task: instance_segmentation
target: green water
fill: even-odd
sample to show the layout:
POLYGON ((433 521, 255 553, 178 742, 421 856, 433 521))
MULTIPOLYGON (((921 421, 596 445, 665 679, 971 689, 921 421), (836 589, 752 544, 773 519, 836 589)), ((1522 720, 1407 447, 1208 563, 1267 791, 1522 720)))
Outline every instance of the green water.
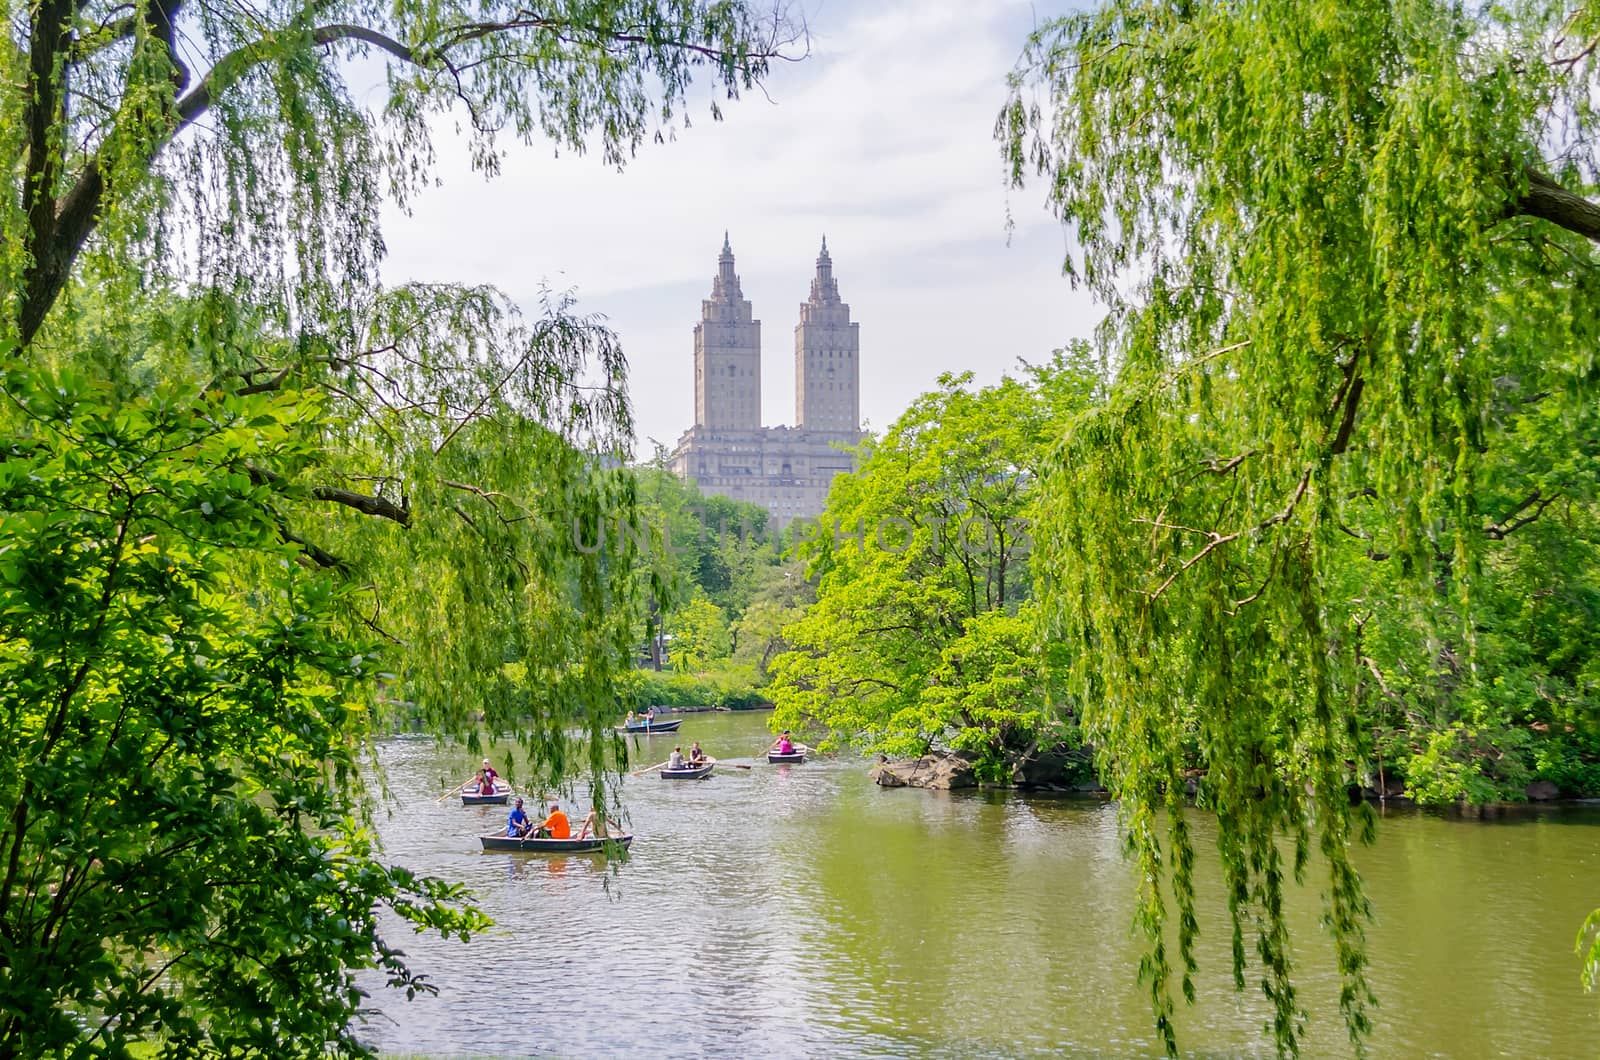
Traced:
MULTIPOLYGON (((415 738, 384 743, 381 760, 401 805, 381 826, 389 855, 407 866, 470 884, 498 926, 465 946, 426 938, 396 939, 442 995, 410 1003, 380 995, 366 1038, 384 1051, 450 1056, 609 1055, 944 1056, 1159 1056, 1146 998, 1133 978, 1141 945, 1130 933, 1132 877, 1120 853, 1114 808, 1077 799, 876 789, 857 758, 772 767, 756 756, 768 740, 765 714, 690 714, 679 736, 637 740, 639 762, 656 762, 694 738, 725 764, 707 781, 628 780, 624 795, 635 840, 628 863, 610 870, 599 857, 483 854, 474 836, 504 826, 504 810, 431 801, 447 783, 471 772, 469 755, 415 738)), ((1377 916, 1370 930, 1373 984, 1381 1002, 1371 1052, 1374 1057, 1600 1057, 1600 996, 1582 993, 1572 941, 1583 916, 1600 902, 1600 808, 1568 808, 1491 822, 1392 812, 1359 860, 1377 916)), ((1179 1013, 1180 1043, 1191 1056, 1271 1056, 1260 1030, 1269 1013, 1257 987, 1232 992, 1226 916, 1215 874, 1203 858, 1200 1003, 1179 1013)), ((1335 1003, 1337 986, 1313 880, 1292 906, 1301 1000, 1310 1013, 1305 1056, 1351 1055, 1335 1003)), ((1213 822, 1195 813, 1197 843, 1208 844, 1213 822)))

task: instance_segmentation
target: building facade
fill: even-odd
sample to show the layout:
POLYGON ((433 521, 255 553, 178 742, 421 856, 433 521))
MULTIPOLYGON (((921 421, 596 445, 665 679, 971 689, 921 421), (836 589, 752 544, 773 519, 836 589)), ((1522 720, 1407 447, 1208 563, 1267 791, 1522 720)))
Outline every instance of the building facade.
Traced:
POLYGON ((796 398, 796 426, 763 427, 760 423, 760 324, 742 293, 726 234, 710 296, 702 302, 702 319, 694 328, 695 425, 680 437, 672 458, 676 474, 696 481, 702 492, 762 504, 772 514, 771 525, 780 528, 797 518, 820 515, 833 476, 854 470, 854 456, 843 448, 859 444, 859 325, 850 319, 850 306, 841 300, 824 238, 808 300, 802 303, 794 335, 796 398))

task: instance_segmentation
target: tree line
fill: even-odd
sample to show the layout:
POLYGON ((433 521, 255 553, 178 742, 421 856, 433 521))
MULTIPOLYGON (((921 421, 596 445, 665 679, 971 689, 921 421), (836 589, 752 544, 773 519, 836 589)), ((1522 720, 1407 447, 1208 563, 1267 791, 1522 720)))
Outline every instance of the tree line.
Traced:
MULTIPOLYGON (((120 1055, 149 1040, 165 1055, 363 1055, 356 971, 375 967, 404 992, 432 989, 383 931, 386 916, 466 938, 485 924, 461 891, 387 862, 367 826, 361 752, 398 711, 471 742, 481 726, 519 734, 541 783, 581 778, 605 806, 624 752, 605 732, 655 667, 639 646, 671 644, 687 670, 734 672, 725 687, 769 688, 782 717, 896 755, 943 745, 973 754, 989 778, 1041 745, 1084 746, 1114 796, 1141 878, 1142 975, 1170 1053, 1177 996, 1192 997, 1195 851, 1181 810, 1188 788, 1217 816, 1238 989, 1255 961, 1281 1054, 1297 1053, 1302 1020, 1281 896, 1317 853, 1345 1020, 1357 1049, 1371 1024, 1362 927, 1370 912, 1349 853, 1373 823, 1352 787, 1448 802, 1595 792, 1595 247, 1597 6, 1109 0, 1038 26, 1026 40, 995 130, 1015 187, 1037 182, 1070 235, 1066 272, 1108 308, 1098 336, 985 388, 951 375, 865 450, 827 500, 833 531, 773 553, 692 533, 682 553, 629 533, 605 550, 577 546, 646 512, 664 527, 706 504, 657 468, 630 470, 626 364, 616 335, 558 291, 524 312, 497 291, 446 284, 382 285, 379 207, 430 180, 431 131, 442 114, 460 115, 478 167, 493 172, 506 136, 621 163, 681 118, 694 80, 731 100, 805 47, 803 23, 746 1, 564 0, 539 11, 498 4, 42 0, 8 5, 0 136, 13 163, 0 200, 0 584, 0 938, 0 1055, 120 1055), (384 72, 378 110, 355 103, 349 59, 384 72)), ((1586 972, 1600 973, 1600 936, 1589 922, 1586 972)))

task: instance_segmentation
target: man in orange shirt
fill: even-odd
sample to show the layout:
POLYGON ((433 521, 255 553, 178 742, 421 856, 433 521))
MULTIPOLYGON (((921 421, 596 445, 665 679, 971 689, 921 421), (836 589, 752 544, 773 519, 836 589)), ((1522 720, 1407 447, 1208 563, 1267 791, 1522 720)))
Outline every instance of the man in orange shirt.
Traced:
POLYGON ((543 837, 558 839, 571 839, 570 824, 568 818, 561 810, 558 803, 551 803, 550 812, 546 819, 539 825, 536 834, 543 837))

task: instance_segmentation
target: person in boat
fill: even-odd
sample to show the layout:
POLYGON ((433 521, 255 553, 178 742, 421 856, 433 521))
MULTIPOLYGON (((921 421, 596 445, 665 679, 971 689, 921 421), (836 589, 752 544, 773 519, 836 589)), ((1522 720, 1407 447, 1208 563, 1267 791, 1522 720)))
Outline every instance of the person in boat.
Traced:
POLYGON ((495 793, 494 782, 480 769, 474 779, 469 785, 469 793, 476 795, 491 795, 495 793))
POLYGON ((681 770, 686 768, 686 763, 681 751, 681 747, 674 747, 669 757, 667 768, 671 770, 681 770))
POLYGON ((524 809, 524 800, 519 796, 515 801, 515 806, 508 816, 506 835, 512 838, 521 838, 527 836, 533 827, 532 821, 524 809))
POLYGON ((652 705, 647 708, 644 718, 646 724, 653 722, 656 714, 654 705, 652 705))
POLYGON ((535 835, 540 838, 571 839, 570 824, 569 819, 560 808, 558 803, 551 803, 549 816, 536 828, 535 835))
POLYGON ((625 725, 630 726, 635 726, 638 722, 638 717, 635 711, 629 709, 625 721, 625 725))
POLYGON ((582 823, 579 837, 580 841, 588 837, 591 831, 596 838, 603 839, 610 838, 608 833, 606 817, 604 813, 595 809, 591 809, 582 823))
POLYGON ((706 760, 706 756, 697 741, 693 741, 691 745, 688 760, 690 766, 696 766, 703 765, 706 760))
POLYGON ((493 789, 498 786, 499 779, 499 775, 492 767, 489 760, 487 758, 482 761, 482 773, 492 787, 489 793, 493 793, 493 789))
POLYGON ((784 755, 789 755, 794 753, 795 749, 788 730, 784 730, 779 737, 776 747, 776 753, 784 755))

